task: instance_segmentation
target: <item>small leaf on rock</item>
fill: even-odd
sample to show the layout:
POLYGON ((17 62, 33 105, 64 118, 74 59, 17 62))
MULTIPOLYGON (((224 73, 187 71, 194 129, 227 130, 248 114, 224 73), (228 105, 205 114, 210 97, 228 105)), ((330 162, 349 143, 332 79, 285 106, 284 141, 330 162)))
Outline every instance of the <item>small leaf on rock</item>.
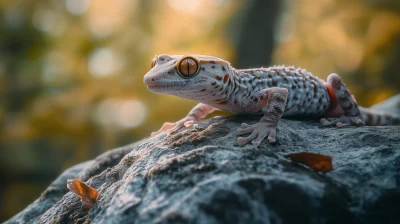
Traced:
POLYGON ((325 173, 330 171, 333 170, 332 161, 332 157, 319 154, 310 153, 306 152, 302 152, 300 153, 296 153, 287 155, 292 161, 300 163, 310 167, 311 168, 315 171, 317 171, 325 173))
POLYGON ((89 207, 89 208, 93 207, 96 203, 97 201, 98 191, 95 189, 89 186, 85 183, 76 179, 68 179, 67 182, 67 188, 72 192, 81 198, 82 203, 89 207))

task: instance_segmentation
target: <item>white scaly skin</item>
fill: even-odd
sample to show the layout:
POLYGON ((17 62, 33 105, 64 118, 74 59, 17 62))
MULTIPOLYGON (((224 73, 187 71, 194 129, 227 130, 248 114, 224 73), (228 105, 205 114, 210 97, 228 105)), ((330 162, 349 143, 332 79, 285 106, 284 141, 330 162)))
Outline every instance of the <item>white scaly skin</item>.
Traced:
POLYGON ((365 123, 372 125, 377 124, 390 124, 391 119, 390 115, 377 115, 368 111, 360 110, 352 96, 336 74, 329 75, 327 83, 303 69, 291 67, 279 66, 264 68, 237 70, 232 67, 229 62, 213 56, 197 55, 161 55, 153 58, 152 69, 144 76, 144 82, 150 91, 157 93, 172 95, 201 102, 192 109, 186 117, 174 123, 165 123, 160 130, 152 134, 152 136, 165 132, 169 135, 185 126, 190 126, 217 109, 230 111, 235 113, 254 114, 265 114, 258 124, 250 125, 243 123, 236 133, 240 135, 251 133, 248 137, 238 137, 238 143, 241 147, 250 141, 257 147, 265 137, 270 143, 275 142, 277 123, 282 116, 291 116, 330 117, 321 119, 323 125, 335 124, 339 127, 352 124, 361 125, 365 123), (378 122, 373 124, 372 119, 377 120, 376 116, 380 117, 378 122))

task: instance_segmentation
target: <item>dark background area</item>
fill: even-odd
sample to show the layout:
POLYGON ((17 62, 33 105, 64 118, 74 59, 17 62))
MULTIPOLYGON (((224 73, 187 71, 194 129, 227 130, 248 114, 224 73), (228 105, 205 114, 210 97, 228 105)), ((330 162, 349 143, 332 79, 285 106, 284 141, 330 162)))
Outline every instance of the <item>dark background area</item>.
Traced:
POLYGON ((254 0, 244 1, 222 0, 159 0, 36 0, 0 0, 0 221, 10 218, 40 196, 40 192, 66 168, 78 163, 91 159, 109 149, 125 145, 149 136, 150 132, 157 130, 164 122, 179 120, 197 103, 170 96, 151 94, 141 82, 155 54, 187 54, 192 53, 212 55, 231 61, 235 68, 265 67, 275 64, 293 65, 305 68, 324 80, 331 72, 339 73, 362 106, 370 106, 400 92, 400 2, 395 0, 328 0, 270 1, 254 0))

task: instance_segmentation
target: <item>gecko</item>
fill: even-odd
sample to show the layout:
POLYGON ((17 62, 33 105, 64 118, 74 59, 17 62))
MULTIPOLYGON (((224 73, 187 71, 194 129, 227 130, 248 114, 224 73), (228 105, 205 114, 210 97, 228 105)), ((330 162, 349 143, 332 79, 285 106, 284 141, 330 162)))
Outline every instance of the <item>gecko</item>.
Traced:
POLYGON ((164 132, 169 135, 184 127, 189 127, 216 110, 224 110, 239 114, 260 114, 264 115, 258 123, 251 125, 243 122, 237 132, 237 144, 242 146, 250 142, 257 148, 264 139, 273 144, 276 140, 276 131, 278 123, 281 117, 300 116, 314 118, 319 118, 323 126, 334 126, 341 127, 349 125, 383 125, 400 124, 400 119, 389 114, 379 113, 359 106, 354 98, 339 76, 334 73, 329 75, 326 82, 303 69, 292 66, 273 66, 268 68, 236 69, 227 61, 213 56, 191 54, 187 55, 169 55, 163 54, 155 57, 151 63, 151 69, 144 77, 144 83, 149 91, 160 94, 168 94, 200 102, 184 118, 176 122, 167 122, 157 131, 152 133, 152 137, 164 132))

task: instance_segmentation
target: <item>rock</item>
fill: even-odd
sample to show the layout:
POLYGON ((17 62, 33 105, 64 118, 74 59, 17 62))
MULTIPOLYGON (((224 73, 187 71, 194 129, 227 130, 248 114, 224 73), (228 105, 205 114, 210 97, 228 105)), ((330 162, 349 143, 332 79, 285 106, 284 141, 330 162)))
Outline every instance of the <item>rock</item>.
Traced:
POLYGON ((398 94, 382 102, 371 107, 371 109, 375 110, 379 110, 387 112, 387 113, 396 114, 400 115, 400 94, 398 94))
POLYGON ((250 145, 239 147, 236 143, 236 130, 242 122, 256 123, 261 117, 232 116, 203 121, 194 127, 188 128, 168 137, 164 135, 154 138, 146 139, 131 145, 109 151, 95 159, 75 166, 67 170, 48 187, 41 197, 6 223, 206 223, 400 223, 400 126, 372 127, 346 127, 339 129, 335 127, 321 127, 317 121, 302 121, 282 119, 279 124, 276 144, 272 145, 263 142, 258 149, 250 145), (334 170, 325 174, 315 172, 308 167, 292 162, 286 155, 300 152, 309 152, 332 156, 334 170), (90 209, 83 205, 78 197, 67 190, 65 181, 72 178, 80 179, 99 190, 98 203, 90 209))

